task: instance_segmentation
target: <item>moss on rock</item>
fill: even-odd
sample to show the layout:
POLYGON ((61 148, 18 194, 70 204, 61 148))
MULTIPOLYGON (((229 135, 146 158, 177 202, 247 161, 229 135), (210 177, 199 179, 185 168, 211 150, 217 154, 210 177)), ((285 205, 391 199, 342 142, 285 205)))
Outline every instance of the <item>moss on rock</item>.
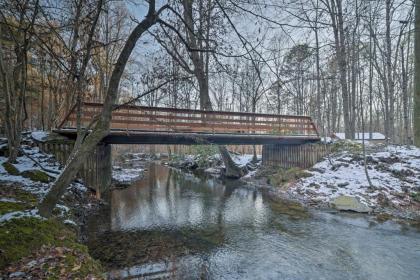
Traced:
POLYGON ((4 214, 16 211, 21 211, 29 208, 28 206, 22 203, 18 202, 2 202, 4 201, 0 202, 0 215, 4 215, 4 214))
POLYGON ((376 215, 376 220, 381 223, 385 222, 394 218, 393 217, 391 214, 387 213, 380 213, 376 215))
POLYGON ((19 188, 12 184, 8 185, 0 185, 0 196, 6 200, 0 202, 0 215, 3 215, 7 213, 16 211, 20 211, 32 208, 38 203, 38 201, 35 195, 29 192, 23 190, 19 188))
POLYGON ((345 151, 348 151, 352 153, 357 154, 361 153, 363 150, 363 146, 361 143, 351 140, 339 140, 341 141, 337 141, 332 144, 332 148, 331 150, 333 153, 345 151))
POLYGON ((12 175, 16 176, 20 174, 19 170, 11 163, 7 162, 4 162, 2 165, 7 172, 11 175, 12 175))
POLYGON ((15 184, 3 184, 1 185, 0 186, 0 197, 5 198, 11 198, 23 203, 27 204, 31 206, 35 206, 38 202, 38 201, 37 197, 33 194, 27 191, 21 189, 19 185, 15 184))
POLYGON ((420 192, 414 192, 410 194, 411 198, 415 201, 420 202, 420 192))
POLYGON ((8 221, 0 226, 0 246, 2 250, 0 258, 0 269, 3 268, 10 263, 16 261, 25 256, 30 254, 34 250, 38 249, 43 245, 62 245, 67 242, 71 236, 67 231, 56 222, 52 220, 42 220, 34 218, 24 218, 20 219, 15 219, 8 221))
POLYGON ((41 182, 43 183, 47 183, 50 181, 50 177, 44 172, 40 170, 25 170, 27 171, 23 171, 21 174, 23 177, 31 179, 33 181, 41 182))
MULTIPOLYGON (((0 248, 2 248, 0 255, 0 269, 3 269, 10 264, 30 255, 48 248, 52 248, 60 253, 60 260, 51 264, 47 262, 45 274, 49 278, 56 279, 60 279, 60 275, 64 272, 72 273, 72 278, 84 278, 88 275, 94 274, 100 275, 101 268, 100 264, 89 256, 86 246, 77 243, 75 233, 64 225, 53 219, 48 220, 44 220, 28 217, 29 218, 14 219, 6 222, 0 225, 0 248)), ((33 255, 28 259, 34 259, 33 255)))

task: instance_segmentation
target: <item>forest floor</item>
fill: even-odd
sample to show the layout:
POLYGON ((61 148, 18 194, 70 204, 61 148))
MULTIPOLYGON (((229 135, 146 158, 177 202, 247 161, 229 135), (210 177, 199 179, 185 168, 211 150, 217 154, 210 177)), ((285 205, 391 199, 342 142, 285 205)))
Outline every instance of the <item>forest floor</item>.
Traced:
POLYGON ((36 207, 49 189, 51 183, 62 168, 51 155, 41 153, 27 135, 24 141, 16 164, 10 164, 6 162, 7 147, 4 138, 0 140, 0 255, 0 279, 103 279, 102 267, 99 262, 91 258, 86 247, 80 243, 80 227, 85 221, 87 210, 97 207, 98 202, 89 190, 80 182, 73 182, 53 212, 53 218, 45 219, 39 216, 36 207))

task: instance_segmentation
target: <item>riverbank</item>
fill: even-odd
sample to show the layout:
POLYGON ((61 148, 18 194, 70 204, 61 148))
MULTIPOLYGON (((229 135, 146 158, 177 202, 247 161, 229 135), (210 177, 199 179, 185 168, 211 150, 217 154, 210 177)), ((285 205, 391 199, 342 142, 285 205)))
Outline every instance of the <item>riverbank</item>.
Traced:
POLYGON ((76 279, 103 279, 102 267, 99 262, 91 258, 86 247, 81 242, 80 230, 86 220, 87 213, 99 205, 91 191, 80 182, 76 181, 71 184, 55 209, 52 218, 48 219, 41 218, 38 214, 37 205, 48 191, 51 183, 59 173, 62 168, 51 155, 42 153, 34 144, 28 134, 22 143, 22 149, 15 164, 6 163, 7 147, 3 138, 0 145, 0 241, 0 278, 15 279, 76 279))
POLYGON ((396 146, 369 146, 366 158, 366 169, 361 145, 357 143, 346 143, 344 148, 338 146, 331 155, 307 170, 302 170, 297 168, 287 170, 276 168, 264 167, 256 172, 250 179, 251 184, 267 184, 273 186, 278 196, 296 200, 308 207, 321 208, 331 208, 377 215, 381 219, 406 219, 415 223, 420 221, 420 149, 414 147, 396 146))
POLYGON ((124 188, 130 185, 132 182, 137 181, 144 177, 144 173, 147 171, 146 164, 149 161, 155 160, 152 156, 142 153, 128 153, 130 154, 115 155, 115 158, 113 159, 112 174, 112 188, 124 188))
MULTIPOLYGON (((420 221, 420 149, 413 147, 391 145, 387 146, 367 144, 366 169, 361 144, 356 142, 348 141, 333 144, 332 149, 333 153, 308 170, 296 168, 286 169, 262 166, 260 161, 252 163, 252 155, 233 155, 234 160, 249 172, 242 179, 254 187, 267 189, 277 198, 298 201, 307 207, 322 208, 332 208, 345 211, 351 211, 374 214, 383 219, 389 219, 393 217, 415 221, 420 221)), ((215 176, 220 176, 223 172, 223 163, 217 155, 191 155, 182 157, 176 157, 167 163, 171 166, 189 171, 198 169, 215 176)))
MULTIPOLYGON (((213 154, 198 154, 194 155, 174 156, 171 157, 167 160, 162 160, 162 164, 186 171, 196 171, 205 173, 210 175, 219 176, 223 176, 225 167, 223 161, 219 153, 215 153, 213 154)), ((257 156, 255 160, 253 155, 247 154, 242 155, 233 153, 231 155, 233 161, 246 173, 245 178, 252 176, 255 172, 261 165, 261 156, 257 156)))

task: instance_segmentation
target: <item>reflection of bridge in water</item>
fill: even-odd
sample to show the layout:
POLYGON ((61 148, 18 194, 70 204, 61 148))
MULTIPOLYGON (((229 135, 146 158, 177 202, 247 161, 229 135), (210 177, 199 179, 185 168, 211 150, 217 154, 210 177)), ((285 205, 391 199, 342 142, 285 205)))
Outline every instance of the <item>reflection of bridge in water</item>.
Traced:
MULTIPOLYGON (((238 181, 223 181, 212 177, 191 175, 171 168, 152 163, 147 166, 148 171, 142 179, 123 189, 115 189, 110 192, 109 204, 88 218, 87 226, 89 235, 87 244, 92 255, 107 265, 112 265, 111 279, 133 278, 151 276, 161 279, 173 272, 179 276, 174 279, 185 279, 181 275, 194 265, 191 261, 191 257, 200 259, 227 242, 227 236, 235 231, 242 233, 241 226, 246 225, 257 228, 271 223, 269 218, 270 212, 269 204, 264 201, 263 193, 251 188, 246 188, 238 181), (161 260, 169 260, 162 264, 161 260)), ((189 271, 189 278, 198 279, 200 275, 192 277, 189 271)), ((194 268, 199 270, 200 266, 194 268)))
POLYGON ((223 217, 231 223, 239 224, 256 214, 263 216, 264 209, 255 209, 261 206, 262 194, 253 189, 238 188, 242 183, 238 181, 222 181, 210 176, 203 175, 199 177, 157 164, 152 163, 147 166, 147 172, 144 178, 132 184, 127 188, 113 191, 111 197, 110 230, 115 231, 152 230, 161 229, 170 230, 174 228, 200 228, 204 223, 218 225, 225 208, 229 208, 231 212, 223 217))
MULTIPOLYGON (((80 174, 87 184, 98 190, 105 190, 110 186, 112 165, 111 152, 111 144, 181 144, 186 145, 203 144, 238 145, 263 145, 262 162, 267 165, 279 165, 286 168, 295 167, 306 168, 316 163, 326 153, 325 146, 312 143, 319 142, 320 138, 311 117, 305 116, 282 115, 235 112, 209 111, 125 105, 117 105, 112 113, 111 129, 109 134, 105 137, 85 163, 80 174)), ((76 128, 77 116, 74 106, 55 131, 68 139, 63 143, 55 141, 39 143, 40 148, 47 152, 55 154, 59 161, 64 164, 71 151, 77 132, 76 128)), ((83 127, 88 127, 91 122, 99 117, 102 110, 103 104, 99 103, 83 103, 80 120, 83 127)))

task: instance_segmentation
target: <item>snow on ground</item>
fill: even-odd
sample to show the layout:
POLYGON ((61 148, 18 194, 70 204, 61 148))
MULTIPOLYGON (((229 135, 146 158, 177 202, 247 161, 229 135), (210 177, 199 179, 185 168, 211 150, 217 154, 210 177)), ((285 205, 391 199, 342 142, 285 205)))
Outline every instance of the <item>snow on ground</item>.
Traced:
MULTIPOLYGON (((50 177, 55 178, 58 174, 55 172, 60 172, 61 168, 59 164, 55 160, 53 156, 40 152, 38 147, 34 147, 23 145, 22 148, 25 154, 17 158, 17 163, 13 165, 21 172, 29 170, 41 170, 49 175, 50 177), (47 172, 41 169, 39 165, 29 158, 30 157, 34 159, 45 169, 55 171, 53 172, 47 172)), ((3 163, 7 161, 7 157, 0 157, 0 181, 16 182, 22 184, 24 189, 32 193, 39 195, 43 195, 48 191, 49 187, 46 183, 35 182, 27 178, 25 178, 20 175, 12 175, 7 172, 3 167, 3 163)))
POLYGON ((413 147, 393 146, 389 146, 384 148, 382 152, 377 152, 367 155, 368 167, 368 173, 371 179, 372 186, 370 186, 365 173, 363 156, 358 155, 345 152, 331 156, 330 161, 326 159, 318 163, 309 171, 313 176, 301 179, 294 184, 291 188, 292 193, 298 194, 307 200, 311 200, 315 202, 330 202, 333 198, 344 195, 357 197, 361 202, 373 207, 379 204, 382 205, 390 202, 395 206, 408 206, 412 201, 410 194, 420 191, 420 149, 413 147))
MULTIPOLYGON (((250 163, 251 163, 252 159, 253 159, 253 155, 251 154, 244 154, 242 155, 232 155, 232 158, 235 163, 239 166, 241 167, 245 166, 250 163)), ((260 160, 261 158, 261 156, 257 156, 257 159, 260 160)))
POLYGON ((112 170, 112 178, 117 184, 121 184, 125 185, 134 181, 141 179, 143 175, 145 170, 144 166, 144 162, 151 159, 150 155, 143 153, 128 153, 120 156, 116 161, 117 165, 113 165, 112 170))
POLYGON ((144 172, 144 168, 123 168, 116 166, 114 166, 112 172, 112 178, 119 183, 128 183, 136 180, 141 178, 144 172))
POLYGON ((48 137, 48 133, 45 131, 34 131, 32 132, 31 133, 31 137, 35 140, 41 142, 46 138, 48 137))
POLYGON ((0 223, 2 223, 8 221, 12 219, 27 217, 32 217, 41 218, 41 216, 39 216, 38 211, 37 209, 32 209, 30 210, 20 211, 10 212, 0 216, 0 223))
MULTIPOLYGON (((32 193, 36 195, 43 195, 47 192, 49 188, 48 184, 39 182, 35 182, 28 178, 25 178, 20 175, 10 175, 4 168, 2 164, 8 160, 4 157, 0 157, 0 181, 15 182, 21 184, 23 189, 32 193)), ((32 164, 33 162, 29 160, 29 158, 22 156, 17 159, 18 163, 14 165, 20 172, 28 170, 36 170, 34 169, 40 170, 40 168, 34 164, 32 164)), ((47 173, 51 176, 53 174, 47 173)))
MULTIPOLYGON (((23 154, 17 158, 17 163, 13 165, 21 172, 29 170, 40 170, 48 174, 51 178, 55 178, 61 170, 60 164, 56 161, 52 155, 46 154, 41 152, 38 147, 33 147, 29 145, 22 145, 23 154), (52 172, 44 171, 39 165, 39 164, 46 170, 51 170, 52 172), (32 159, 39 163, 35 163, 32 159)), ((40 201, 48 191, 52 183, 42 183, 33 181, 20 175, 12 175, 7 172, 3 166, 7 159, 6 157, 0 157, 0 182, 9 183, 11 182, 19 184, 22 189, 35 195, 40 201)), ((6 221, 13 218, 18 218, 28 216, 38 216, 36 210, 28 210, 26 211, 19 211, 6 214, 0 217, 0 222, 6 221)), ((88 189, 81 183, 76 181, 71 183, 69 189, 78 191, 79 192, 84 192, 88 189)), ((68 207, 61 205, 56 206, 63 212, 68 212, 68 207)), ((11 198, 2 198, 1 202, 6 202, 11 198)), ((30 143, 30 139, 25 141, 30 143)))
MULTIPOLYGON (((221 161, 221 157, 220 154, 215 154, 217 155, 213 155, 209 158, 209 162, 211 162, 215 163, 215 165, 207 168, 204 170, 206 173, 216 175, 221 173, 221 169, 225 167, 223 161, 221 161)), ((251 154, 244 154, 242 155, 232 154, 232 160, 240 167, 248 167, 248 170, 249 169, 251 164, 252 164, 253 155, 251 154)), ((253 170, 249 170, 249 171, 247 175, 245 176, 250 177, 256 172, 253 170)), ((256 156, 259 161, 261 160, 261 156, 256 156)))

